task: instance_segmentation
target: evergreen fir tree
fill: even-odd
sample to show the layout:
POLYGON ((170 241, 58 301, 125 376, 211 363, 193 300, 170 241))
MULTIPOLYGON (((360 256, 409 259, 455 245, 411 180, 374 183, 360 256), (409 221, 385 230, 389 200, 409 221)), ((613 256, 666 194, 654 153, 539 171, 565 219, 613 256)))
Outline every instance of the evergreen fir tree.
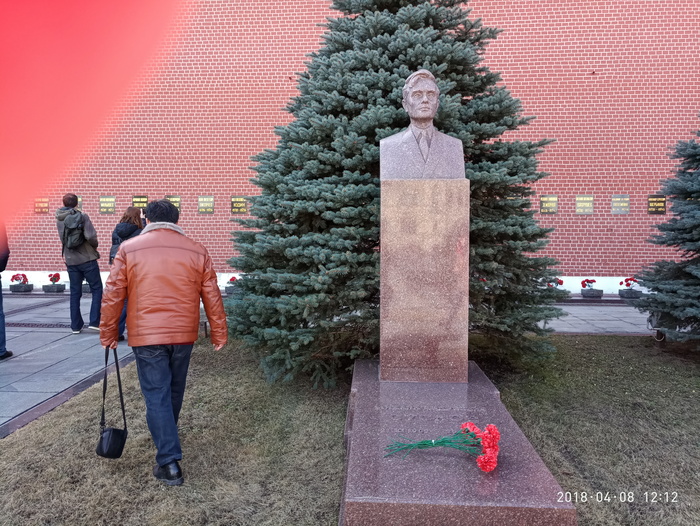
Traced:
POLYGON ((700 143, 692 140, 678 142, 672 158, 681 159, 675 177, 663 181, 662 192, 667 197, 673 217, 667 222, 656 226, 661 233, 650 240, 654 244, 676 247, 681 256, 679 261, 658 261, 637 276, 641 284, 653 293, 633 302, 640 311, 651 313, 653 325, 661 329, 669 340, 677 341, 700 340, 700 143))
POLYGON ((277 148, 258 154, 255 183, 263 193, 252 199, 251 211, 254 218, 240 222, 251 229, 234 233, 239 256, 231 259, 231 265, 246 274, 238 282, 239 292, 230 305, 232 331, 261 353, 263 369, 270 380, 289 379, 302 372, 312 375, 313 384, 334 385, 336 373, 357 358, 374 356, 378 352, 379 266, 379 140, 408 127, 409 119, 401 105, 403 83, 411 73, 424 67, 437 77, 441 103, 435 122, 438 129, 464 141, 467 177, 471 180, 470 333, 486 333, 490 342, 504 350, 527 352, 539 349, 547 342, 525 338, 527 333, 543 334, 537 323, 562 314, 551 303, 567 293, 546 285, 556 279, 551 258, 531 256, 545 245, 549 230, 538 227, 530 210, 530 184, 542 178, 535 156, 547 142, 504 142, 499 136, 529 122, 519 115, 520 105, 498 82, 500 77, 480 64, 486 46, 499 32, 467 17, 468 13, 457 0, 335 0, 333 7, 344 15, 328 21, 323 47, 311 56, 306 72, 299 75, 299 94, 287 106, 295 120, 275 131, 280 137, 277 148))

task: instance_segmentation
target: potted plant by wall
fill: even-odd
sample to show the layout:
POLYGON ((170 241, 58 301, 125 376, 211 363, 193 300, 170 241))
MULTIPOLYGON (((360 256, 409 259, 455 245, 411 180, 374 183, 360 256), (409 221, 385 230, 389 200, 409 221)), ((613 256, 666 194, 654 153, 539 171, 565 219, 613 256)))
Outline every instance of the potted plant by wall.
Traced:
POLYGON ((22 273, 13 275, 11 279, 10 290, 13 293, 27 293, 33 291, 33 284, 30 284, 26 275, 22 273))
POLYGON ((636 299, 642 297, 642 292, 639 290, 634 288, 638 282, 634 277, 629 277, 620 282, 620 284, 623 288, 619 289, 619 297, 626 299, 636 299))
POLYGON ((548 283, 547 286, 550 288, 558 288, 559 286, 564 284, 564 281, 559 278, 555 278, 553 282, 548 283))
POLYGON ((235 281, 238 279, 234 276, 230 278, 225 287, 225 292, 227 295, 231 295, 234 293, 235 287, 235 281))
POLYGON ((43 285, 42 288, 45 293, 61 293, 65 291, 65 284, 59 284, 58 282, 60 279, 60 274, 58 273, 48 274, 51 285, 43 285))
POLYGON ((581 283, 581 293, 582 297, 587 298, 601 298, 604 291, 601 289, 597 289, 593 288, 593 284, 597 281, 593 279, 584 279, 581 283))
POLYGON ((89 284, 84 280, 82 284, 82 293, 85 294, 89 294, 91 293, 91 289, 89 284))

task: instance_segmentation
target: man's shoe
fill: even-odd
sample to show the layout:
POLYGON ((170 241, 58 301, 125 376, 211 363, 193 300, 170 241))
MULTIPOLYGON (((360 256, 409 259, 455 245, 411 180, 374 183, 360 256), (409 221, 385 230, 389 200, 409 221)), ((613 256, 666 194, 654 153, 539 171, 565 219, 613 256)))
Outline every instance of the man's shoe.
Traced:
POLYGON ((4 360, 9 358, 13 356, 13 353, 10 351, 6 351, 4 354, 0 355, 0 360, 4 360))
POLYGON ((78 329, 76 330, 72 330, 72 333, 75 334, 80 334, 82 331, 82 329, 78 329))
POLYGON ((153 474, 157 480, 161 481, 170 486, 175 486, 183 484, 184 478, 180 467, 178 461, 173 461, 163 466, 156 465, 153 470, 153 474))
POLYGON ((95 326, 89 325, 87 328, 94 331, 100 332, 100 328, 97 326, 95 326))
POLYGON ((125 341, 125 336, 123 335, 119 335, 118 337, 118 341, 125 341))

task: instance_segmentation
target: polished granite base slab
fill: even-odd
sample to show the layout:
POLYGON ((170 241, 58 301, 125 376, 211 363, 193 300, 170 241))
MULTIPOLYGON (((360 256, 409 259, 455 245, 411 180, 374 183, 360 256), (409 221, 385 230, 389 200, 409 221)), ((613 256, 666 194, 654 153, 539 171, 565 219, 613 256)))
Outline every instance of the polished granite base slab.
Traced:
POLYGON ((432 383, 380 381, 378 361, 356 361, 346 424, 345 441, 347 450, 346 473, 339 525, 344 526, 514 525, 569 526, 577 524, 575 508, 569 503, 557 501, 561 488, 501 402, 499 392, 473 361, 469 363, 469 383, 432 383), (390 442, 404 438, 415 440, 430 439, 454 434, 465 421, 472 421, 482 429, 488 424, 495 424, 501 432, 499 466, 491 473, 482 472, 471 455, 447 448, 438 448, 414 451, 408 456, 396 455, 384 458, 384 449, 390 442))

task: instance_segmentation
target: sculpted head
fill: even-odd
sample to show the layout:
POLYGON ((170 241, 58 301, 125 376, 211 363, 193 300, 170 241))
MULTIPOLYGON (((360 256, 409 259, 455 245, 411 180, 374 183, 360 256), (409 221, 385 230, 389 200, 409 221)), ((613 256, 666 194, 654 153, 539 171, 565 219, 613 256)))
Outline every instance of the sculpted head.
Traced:
POLYGON ((411 119, 411 123, 420 127, 424 127, 431 124, 439 105, 439 97, 440 91, 438 87, 434 76, 428 70, 422 69, 415 72, 408 77, 403 88, 403 97, 402 104, 411 119))

